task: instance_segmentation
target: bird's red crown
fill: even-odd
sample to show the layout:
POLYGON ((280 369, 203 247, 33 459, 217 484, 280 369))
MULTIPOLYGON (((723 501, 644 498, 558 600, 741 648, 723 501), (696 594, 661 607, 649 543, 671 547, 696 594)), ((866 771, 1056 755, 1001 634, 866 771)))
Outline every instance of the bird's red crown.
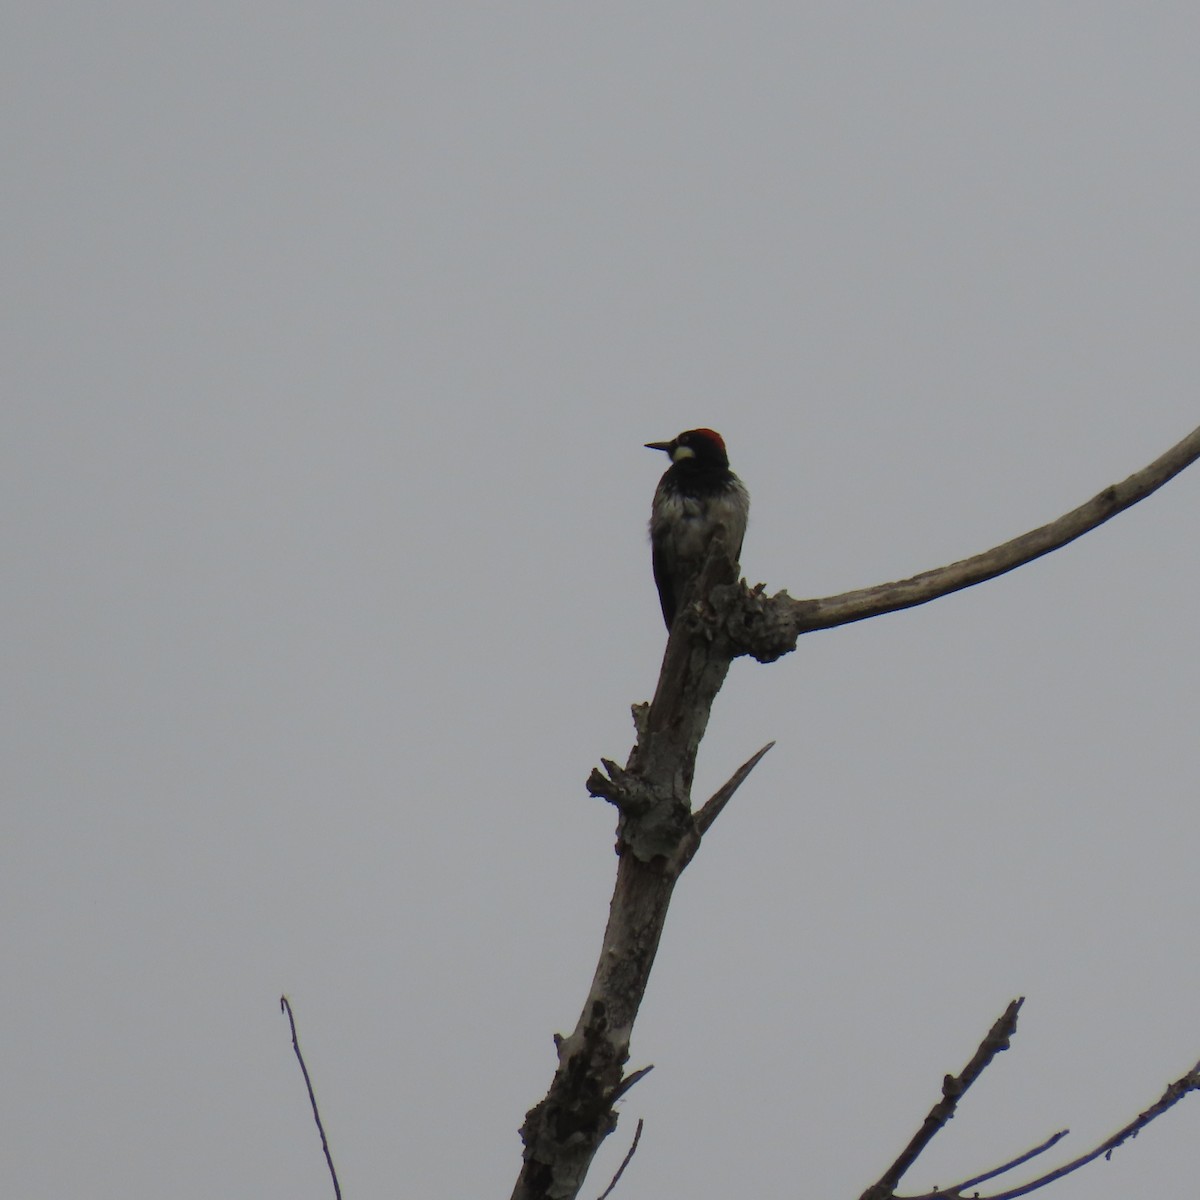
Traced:
POLYGON ((721 435, 711 428, 703 427, 688 431, 684 434, 679 435, 679 441, 684 441, 685 438, 694 439, 704 439, 716 444, 724 452, 728 452, 725 443, 721 435))

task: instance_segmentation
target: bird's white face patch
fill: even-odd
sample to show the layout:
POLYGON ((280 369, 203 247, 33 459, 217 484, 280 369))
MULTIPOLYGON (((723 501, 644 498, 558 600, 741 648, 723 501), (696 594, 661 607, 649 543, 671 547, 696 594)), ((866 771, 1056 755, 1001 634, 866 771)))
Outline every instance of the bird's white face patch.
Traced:
POLYGON ((683 460, 695 457, 695 453, 689 446, 679 445, 674 448, 671 454, 671 460, 674 464, 683 460))

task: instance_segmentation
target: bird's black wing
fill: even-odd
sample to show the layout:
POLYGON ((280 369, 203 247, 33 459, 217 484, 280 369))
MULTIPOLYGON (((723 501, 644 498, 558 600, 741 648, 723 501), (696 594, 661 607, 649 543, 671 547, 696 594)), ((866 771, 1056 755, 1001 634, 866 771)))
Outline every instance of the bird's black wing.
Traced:
POLYGON ((653 572, 660 599, 660 603, 667 630, 670 631, 677 611, 678 599, 675 594, 674 583, 665 545, 665 537, 652 538, 652 560, 653 572))

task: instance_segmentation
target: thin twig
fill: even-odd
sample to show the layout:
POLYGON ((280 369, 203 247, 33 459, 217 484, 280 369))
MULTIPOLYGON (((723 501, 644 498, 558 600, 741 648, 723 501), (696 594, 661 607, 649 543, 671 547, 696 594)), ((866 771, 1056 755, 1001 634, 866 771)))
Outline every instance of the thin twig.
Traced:
POLYGON ((290 1003, 285 995, 280 998, 281 1011, 285 1012, 289 1021, 293 1048, 300 1065, 307 1090, 315 1122, 319 1132, 324 1154, 332 1180, 336 1200, 341 1200, 340 1186, 315 1096, 309 1073, 299 1044, 294 1017, 290 1003))
POLYGON ((963 1181, 950 1188, 940 1190, 953 1195, 1011 1171, 1050 1149, 1069 1133, 1069 1129, 1063 1129, 1052 1135, 1039 1145, 1017 1157, 993 1169, 963 1181))
POLYGON ((864 1192, 861 1200, 883 1200, 894 1195, 894 1190, 903 1176, 914 1163, 932 1139, 954 1115, 959 1099, 982 1073, 998 1053, 1008 1048, 1016 1027, 1018 1014, 1024 997, 1012 1001, 993 1025, 966 1066, 958 1076, 946 1075, 943 1082, 943 1098, 930 1110, 921 1127, 904 1150, 878 1181, 864 1192))
POLYGON ((631 1145, 617 1171, 608 1186, 597 1200, 606 1200, 613 1191, 637 1149, 644 1125, 643 1119, 639 1118, 631 1145))
POLYGON ((1125 1141, 1137 1135, 1142 1129, 1177 1103, 1191 1091, 1200 1090, 1200 1062, 1197 1062, 1187 1073, 1167 1086, 1159 1100, 1093 1150, 1034 1180, 1019 1187, 981 1199, 986 1200, 1015 1200, 1055 1181, 1102 1156, 1107 1156, 1125 1141))
MULTIPOLYGON (((1037 1178, 1015 1188, 985 1196, 975 1193, 975 1200, 1016 1200, 1048 1185, 1101 1157, 1108 1157, 1118 1146, 1137 1135, 1140 1131, 1191 1092, 1200 1090, 1200 1061, 1186 1073, 1167 1086, 1159 1100, 1114 1134, 1090 1151, 1037 1178)), ((951 1187, 916 1196, 900 1198, 890 1191, 877 1191, 878 1184, 864 1194, 863 1200, 941 1200, 961 1196, 965 1190, 1016 1167, 1054 1145, 1066 1134, 1065 1130, 1057 1133, 1035 1149, 1000 1167, 951 1187)))

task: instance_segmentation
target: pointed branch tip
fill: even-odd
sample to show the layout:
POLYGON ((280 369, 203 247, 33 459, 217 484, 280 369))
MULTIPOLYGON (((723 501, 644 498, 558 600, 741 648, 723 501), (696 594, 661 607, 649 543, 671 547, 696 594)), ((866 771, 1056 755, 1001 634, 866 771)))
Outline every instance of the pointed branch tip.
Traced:
POLYGON ((696 814, 694 819, 697 832, 703 837, 729 801, 757 764, 776 743, 773 739, 752 755, 702 807, 696 814))

